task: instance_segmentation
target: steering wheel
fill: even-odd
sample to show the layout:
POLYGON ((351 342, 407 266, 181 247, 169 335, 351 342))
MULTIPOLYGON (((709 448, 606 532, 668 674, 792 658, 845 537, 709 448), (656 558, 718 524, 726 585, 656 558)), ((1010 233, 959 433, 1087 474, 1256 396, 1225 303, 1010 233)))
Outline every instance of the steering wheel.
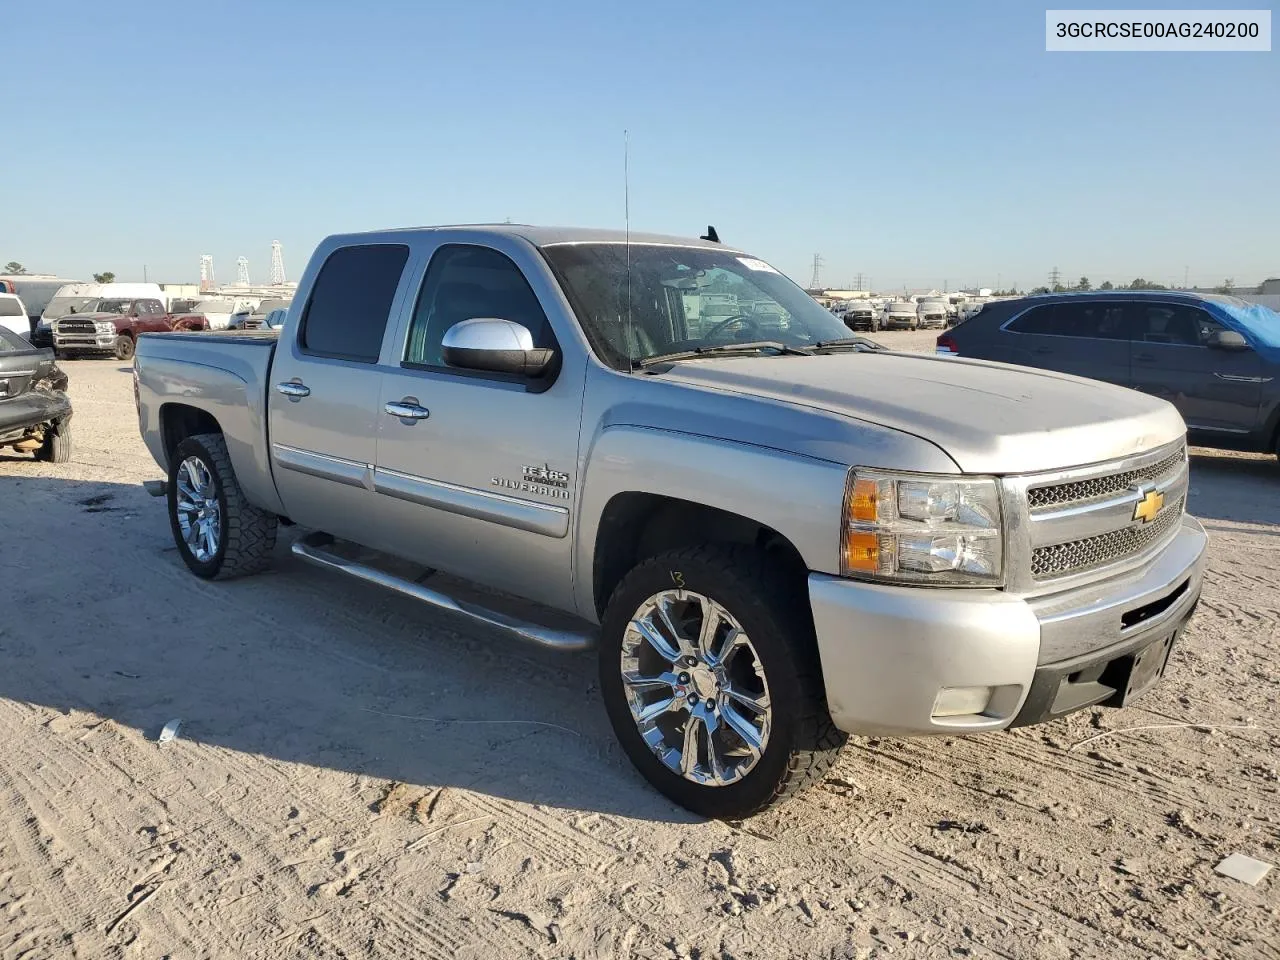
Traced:
POLYGON ((758 319, 750 315, 735 315, 717 323, 703 335, 703 339, 708 340, 713 340, 722 329, 736 322, 745 322, 754 333, 758 333, 762 330, 758 319))

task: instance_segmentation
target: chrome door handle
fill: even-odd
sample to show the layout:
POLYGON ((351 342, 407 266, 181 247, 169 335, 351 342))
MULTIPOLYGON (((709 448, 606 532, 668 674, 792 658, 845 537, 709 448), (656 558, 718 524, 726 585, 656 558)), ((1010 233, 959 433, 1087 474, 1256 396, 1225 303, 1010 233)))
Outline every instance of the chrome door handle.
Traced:
POLYGON ((305 384, 295 381, 277 383, 277 391, 287 397, 292 401, 295 401, 310 395, 310 389, 305 384))
POLYGON ((389 402, 384 405, 384 413, 402 420, 420 420, 429 418, 429 409, 418 405, 416 398, 407 397, 400 401, 389 402))

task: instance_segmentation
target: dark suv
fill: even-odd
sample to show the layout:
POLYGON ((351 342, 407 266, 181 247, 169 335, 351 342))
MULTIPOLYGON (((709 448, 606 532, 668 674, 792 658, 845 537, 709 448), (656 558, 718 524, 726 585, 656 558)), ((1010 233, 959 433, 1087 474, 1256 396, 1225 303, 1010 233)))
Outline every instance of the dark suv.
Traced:
POLYGON ((1279 453, 1277 431, 1280 424, 1280 313, 1228 296, 1148 291, 1133 291, 1039 296, 987 303, 980 311, 938 338, 938 353, 1013 363, 1103 380, 1152 394, 1174 403, 1186 422, 1192 442, 1213 447, 1279 453))

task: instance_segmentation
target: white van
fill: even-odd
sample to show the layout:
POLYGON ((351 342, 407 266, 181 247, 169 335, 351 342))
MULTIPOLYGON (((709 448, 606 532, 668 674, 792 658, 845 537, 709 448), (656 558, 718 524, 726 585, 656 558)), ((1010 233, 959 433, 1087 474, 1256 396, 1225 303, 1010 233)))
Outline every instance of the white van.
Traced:
POLYGON ((52 321, 73 313, 86 312, 100 299, 157 299, 163 304, 168 304, 168 299, 157 283, 116 282, 112 283, 73 283, 62 286, 49 301, 33 333, 36 345, 52 346, 52 321))

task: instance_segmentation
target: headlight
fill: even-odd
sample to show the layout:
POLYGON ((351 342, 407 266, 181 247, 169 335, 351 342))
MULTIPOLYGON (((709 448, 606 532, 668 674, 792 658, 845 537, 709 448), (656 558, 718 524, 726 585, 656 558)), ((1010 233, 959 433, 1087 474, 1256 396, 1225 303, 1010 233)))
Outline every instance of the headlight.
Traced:
POLYGON ((939 476, 902 474, 856 468, 850 471, 846 489, 841 549, 841 567, 843 575, 917 584, 998 586, 1003 584, 1003 540, 998 482, 992 478, 954 478, 939 476))
POLYGON ((115 333, 115 325, 110 321, 105 321, 99 320, 94 322, 95 331, 100 334, 115 333))

